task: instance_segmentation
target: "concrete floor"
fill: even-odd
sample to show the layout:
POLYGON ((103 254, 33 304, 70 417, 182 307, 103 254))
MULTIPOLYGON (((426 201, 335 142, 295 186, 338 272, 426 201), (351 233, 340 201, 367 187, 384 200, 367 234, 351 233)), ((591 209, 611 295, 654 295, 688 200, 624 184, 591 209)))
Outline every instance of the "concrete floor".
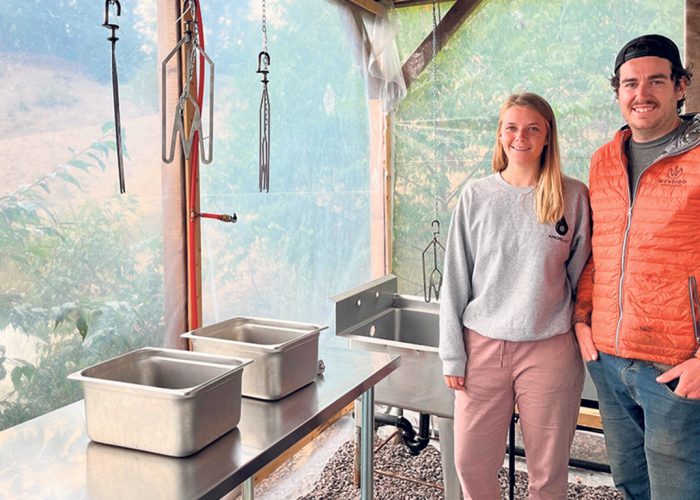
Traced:
MULTIPOLYGON (((311 491, 326 464, 344 442, 354 439, 354 420, 351 415, 346 415, 338 420, 315 439, 294 455, 274 472, 255 485, 255 498, 261 500, 294 499, 311 491)), ((577 430, 572 449, 572 456, 591 461, 606 461, 603 438, 601 434, 577 430)), ((612 478, 609 474, 574 468, 570 468, 568 482, 590 486, 613 486, 612 478)), ((526 464, 524 459, 516 456, 516 470, 526 471, 526 464)), ((383 427, 378 430, 385 435, 391 432, 391 428, 383 427)), ((439 449, 439 442, 434 441, 430 443, 439 449)), ((504 461, 504 467, 508 466, 507 456, 504 461)), ((236 498, 235 494, 229 498, 236 498)))

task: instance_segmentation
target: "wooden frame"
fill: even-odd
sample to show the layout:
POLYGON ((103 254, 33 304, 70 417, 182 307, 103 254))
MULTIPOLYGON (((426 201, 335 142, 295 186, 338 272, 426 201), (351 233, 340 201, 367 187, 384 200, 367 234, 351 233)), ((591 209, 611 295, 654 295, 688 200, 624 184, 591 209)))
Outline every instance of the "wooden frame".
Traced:
MULTIPOLYGON (((457 0, 452 7, 439 22, 437 26, 437 52, 439 52, 454 34, 463 24, 481 3, 481 0, 457 0)), ((424 40, 403 65, 403 74, 407 89, 411 84, 427 66, 430 62, 432 58, 433 44, 432 30, 424 40)))
MULTIPOLYGON (((187 330, 188 317, 186 229, 187 222, 185 177, 180 146, 177 144, 178 151, 172 164, 161 163, 163 230, 164 315, 164 344, 170 347, 185 347, 185 342, 178 336, 187 330)), ((176 22, 180 14, 179 3, 159 0, 158 13, 158 60, 162 61, 180 38, 180 24, 176 22)), ((167 73, 168 82, 167 109, 175 109, 179 97, 181 85, 181 67, 167 73)))
POLYGON ((700 112, 700 71, 700 0, 686 0, 685 19, 685 53, 684 62, 686 66, 694 65, 695 75, 694 82, 688 88, 686 94, 686 99, 685 112, 700 112))

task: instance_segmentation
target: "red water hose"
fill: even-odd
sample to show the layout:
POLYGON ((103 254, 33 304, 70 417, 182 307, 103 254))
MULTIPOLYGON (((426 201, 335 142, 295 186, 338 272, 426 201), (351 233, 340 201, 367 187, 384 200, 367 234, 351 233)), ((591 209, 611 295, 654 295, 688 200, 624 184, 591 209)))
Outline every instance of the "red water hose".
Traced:
MULTIPOLYGON (((189 289, 190 315, 189 329, 192 330, 200 327, 197 274, 196 262, 197 230, 199 226, 199 217, 196 210, 196 204, 199 194, 199 164, 198 137, 199 131, 194 131, 193 145, 190 162, 190 185, 188 209, 189 218, 188 223, 188 278, 190 285, 189 289)), ((205 57, 200 53, 199 60, 198 84, 195 89, 196 101, 201 111, 203 102, 205 75, 205 57)), ((198 32, 198 41, 203 51, 205 45, 201 12, 199 2, 196 2, 196 21, 199 27, 198 32)))

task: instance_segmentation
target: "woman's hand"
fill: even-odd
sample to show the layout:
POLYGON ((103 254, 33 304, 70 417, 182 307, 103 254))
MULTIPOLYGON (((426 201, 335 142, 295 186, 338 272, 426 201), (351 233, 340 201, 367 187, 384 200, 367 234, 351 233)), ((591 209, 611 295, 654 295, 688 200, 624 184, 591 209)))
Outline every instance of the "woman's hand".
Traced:
POLYGON ((465 387, 465 378, 457 376, 444 376, 445 384, 450 388, 456 390, 463 390, 465 387))

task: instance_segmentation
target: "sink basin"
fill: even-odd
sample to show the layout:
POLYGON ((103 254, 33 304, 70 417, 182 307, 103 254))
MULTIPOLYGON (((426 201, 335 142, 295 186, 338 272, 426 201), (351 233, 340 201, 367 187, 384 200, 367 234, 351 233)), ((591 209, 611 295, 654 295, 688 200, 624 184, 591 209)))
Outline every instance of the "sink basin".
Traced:
POLYGON ((242 370, 252 362, 248 359, 226 357, 162 348, 143 348, 92 366, 69 375, 70 379, 80 381, 83 386, 88 437, 96 442, 178 457, 191 455, 237 426, 240 419, 242 370))
MULTIPOLYGON (((402 365, 376 386, 375 399, 380 403, 452 419, 454 393, 446 387, 442 373, 442 363, 438 356, 439 334, 439 302, 426 303, 422 297, 402 295, 397 292, 397 277, 388 275, 331 298, 336 302, 336 335, 348 339, 351 348, 393 353, 402 355, 402 365)), ((582 399, 597 402, 597 393, 587 372, 582 399)))
POLYGON ((372 343, 378 343, 408 349, 414 349, 437 353, 438 347, 439 314, 434 311, 411 308, 391 307, 350 330, 342 334, 347 337, 362 337, 361 341, 372 343))
POLYGON ((387 276, 332 298, 336 303, 336 335, 347 339, 351 348, 401 355, 401 366, 375 386, 375 399, 378 403, 452 419, 454 393, 443 383, 442 364, 438 355, 439 333, 439 303, 427 303, 420 297, 397 294, 396 289, 396 277, 387 276))

